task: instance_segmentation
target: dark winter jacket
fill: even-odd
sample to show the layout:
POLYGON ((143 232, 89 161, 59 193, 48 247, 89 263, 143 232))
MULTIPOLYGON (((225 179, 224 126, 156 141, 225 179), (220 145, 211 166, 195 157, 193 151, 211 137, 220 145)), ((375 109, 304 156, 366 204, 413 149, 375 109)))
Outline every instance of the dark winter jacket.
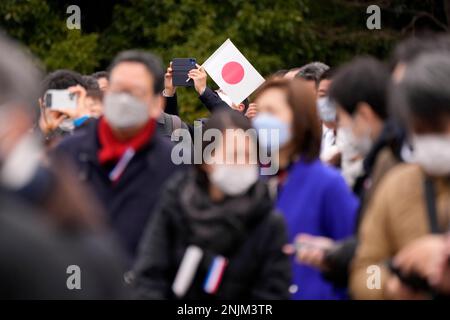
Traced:
MULTIPOLYGON (((226 109, 224 110, 229 110, 230 108, 219 96, 215 91, 208 87, 206 87, 204 92, 198 97, 199 99, 211 113, 216 111, 226 109)), ((178 111, 177 94, 171 97, 166 97, 166 114, 174 115, 178 115, 178 111)), ((187 126, 192 137, 194 137, 194 125, 188 125, 187 126)), ((203 124, 208 120, 204 118, 195 120, 200 122, 203 124)))
POLYGON ((363 217, 367 207, 371 200, 380 182, 387 172, 402 161, 400 154, 402 145, 405 140, 404 131, 393 120, 388 120, 385 125, 382 132, 363 162, 363 174, 357 178, 353 190, 360 200, 360 207, 358 211, 358 215, 355 234, 342 241, 338 242, 336 246, 327 253, 325 260, 329 270, 323 273, 326 279, 332 282, 337 286, 344 287, 348 284, 350 265, 353 259, 358 244, 358 240, 356 234, 359 228, 359 224, 363 217))
POLYGON ((13 194, 0 190, 0 299, 121 299, 129 297, 125 290, 123 279, 124 266, 121 259, 120 252, 108 235, 104 233, 85 230, 63 229, 55 225, 48 219, 43 219, 46 214, 27 205, 20 196, 16 198, 13 194), (69 290, 68 283, 76 285, 77 281, 68 279, 72 276, 76 277, 75 270, 68 269, 69 265, 79 267, 80 290, 73 288, 69 290))
MULTIPOLYGON (((199 99, 205 106, 210 112, 214 112, 223 108, 228 109, 229 107, 220 97, 217 93, 207 86, 201 96, 199 94, 199 99)), ((179 115, 178 109, 177 96, 176 94, 171 97, 166 97, 166 105, 165 112, 172 115, 179 115)))
POLYGON ((226 199, 218 203, 212 202, 206 189, 198 178, 198 173, 192 170, 178 174, 169 184, 141 242, 139 254, 134 270, 135 274, 134 286, 137 297, 147 299, 175 299, 171 287, 187 247, 193 245, 201 248, 204 254, 197 270, 192 284, 183 298, 190 299, 285 299, 289 298, 288 288, 291 282, 289 258, 282 253, 282 248, 287 239, 283 217, 275 213, 265 183, 257 182, 245 195, 226 199), (213 259, 219 255, 228 259, 228 264, 224 272, 222 280, 215 295, 205 293, 203 286, 213 259))
POLYGON ((87 183, 91 188, 105 208, 112 228, 123 245, 130 258, 134 258, 136 248, 148 219, 161 194, 162 187, 169 177, 180 168, 171 162, 171 155, 172 145, 166 137, 161 137, 157 131, 148 144, 138 151, 129 163, 118 182, 113 184, 107 176, 112 169, 99 164, 97 154, 100 146, 98 141, 97 130, 98 120, 89 126, 62 141, 54 152, 67 155, 75 162, 79 178, 87 183))
POLYGON ((188 129, 188 127, 177 115, 173 115, 163 112, 159 118, 157 120, 157 129, 158 133, 162 136, 169 137, 169 140, 170 139, 173 132, 178 129, 188 129))

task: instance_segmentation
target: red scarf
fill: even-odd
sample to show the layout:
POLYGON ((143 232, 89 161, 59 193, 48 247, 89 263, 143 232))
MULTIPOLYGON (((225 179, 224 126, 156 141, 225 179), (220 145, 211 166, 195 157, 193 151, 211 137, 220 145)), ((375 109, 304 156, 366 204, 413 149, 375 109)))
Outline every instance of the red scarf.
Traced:
POLYGON ((100 164, 104 164, 108 162, 117 162, 124 154, 130 148, 136 151, 140 149, 151 140, 155 130, 156 124, 154 119, 149 120, 147 124, 133 137, 125 141, 120 141, 115 137, 111 128, 105 119, 103 117, 99 119, 98 134, 100 144, 100 148, 97 154, 100 164))

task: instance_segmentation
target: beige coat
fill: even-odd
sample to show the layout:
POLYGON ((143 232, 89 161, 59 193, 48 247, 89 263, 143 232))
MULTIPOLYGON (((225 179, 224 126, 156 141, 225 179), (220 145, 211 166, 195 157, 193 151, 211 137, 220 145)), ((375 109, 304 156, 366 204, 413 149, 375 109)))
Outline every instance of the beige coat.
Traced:
MULTIPOLYGON (((394 168, 383 178, 369 203, 359 231, 359 244, 351 269, 350 290, 354 299, 385 299, 385 284, 390 273, 385 266, 386 261, 394 256, 401 249, 411 241, 429 233, 430 231, 425 201, 423 183, 424 174, 418 166, 411 164, 400 164, 394 168), (369 289, 367 285, 368 276, 367 268, 372 265, 378 265, 381 269, 381 289, 369 289)), ((449 226, 450 205, 450 179, 435 179, 437 199, 436 203, 438 214, 439 225, 444 230, 449 226)))

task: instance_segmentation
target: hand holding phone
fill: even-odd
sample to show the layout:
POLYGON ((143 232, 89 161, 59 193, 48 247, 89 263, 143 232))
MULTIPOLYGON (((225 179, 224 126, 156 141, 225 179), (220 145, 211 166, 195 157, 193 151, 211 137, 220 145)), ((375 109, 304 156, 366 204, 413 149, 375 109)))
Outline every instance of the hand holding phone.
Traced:
POLYGON ((44 96, 44 106, 53 112, 60 113, 65 115, 70 118, 75 119, 79 117, 84 115, 88 115, 90 111, 85 102, 86 94, 86 89, 80 85, 70 87, 65 90, 48 90, 44 96))
POLYGON ((320 269, 324 269, 326 266, 324 260, 324 258, 330 248, 334 246, 334 241, 331 239, 325 237, 315 236, 307 234, 298 234, 294 242, 294 243, 286 245, 283 249, 284 253, 290 255, 295 255, 296 259, 299 263, 304 264, 320 269))
POLYGON ((417 274, 413 272, 409 274, 405 274, 394 264, 392 260, 386 261, 386 263, 389 270, 404 284, 414 290, 418 291, 422 291, 428 293, 433 293, 434 291, 426 279, 417 274))
POLYGON ((196 58, 176 58, 172 60, 172 82, 173 86, 190 87, 194 87, 194 81, 189 78, 189 73, 192 69, 196 69, 196 58))
POLYGON ((203 67, 197 64, 196 65, 197 69, 194 69, 190 70, 188 74, 189 78, 193 80, 195 89, 199 95, 203 94, 206 88, 207 84, 207 74, 203 67))
POLYGON ((77 95, 74 93, 72 93, 68 90, 48 90, 44 96, 44 105, 48 108, 52 110, 61 111, 68 109, 73 110, 77 108, 77 95))

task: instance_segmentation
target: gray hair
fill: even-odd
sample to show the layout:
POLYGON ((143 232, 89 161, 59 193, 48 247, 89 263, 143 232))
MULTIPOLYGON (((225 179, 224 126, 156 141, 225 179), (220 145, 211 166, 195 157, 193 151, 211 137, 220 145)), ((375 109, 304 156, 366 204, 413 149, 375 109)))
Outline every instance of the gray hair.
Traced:
POLYGON ((0 30, 0 106, 13 104, 17 106, 28 108, 27 111, 31 112, 30 116, 37 115, 38 109, 36 106, 39 95, 39 87, 41 80, 41 73, 34 61, 33 57, 20 45, 8 37, 0 30))
POLYGON ((307 80, 312 80, 316 82, 317 85, 322 74, 326 71, 330 69, 330 67, 322 62, 316 61, 307 64, 301 67, 296 75, 296 78, 301 78, 307 80))
POLYGON ((391 110, 395 115, 399 116, 404 120, 420 119, 420 121, 430 127, 438 127, 445 120, 445 116, 450 116, 450 92, 449 88, 450 78, 450 57, 447 53, 439 52, 421 54, 414 62, 407 66, 403 77, 398 84, 390 90, 390 104, 391 110))

